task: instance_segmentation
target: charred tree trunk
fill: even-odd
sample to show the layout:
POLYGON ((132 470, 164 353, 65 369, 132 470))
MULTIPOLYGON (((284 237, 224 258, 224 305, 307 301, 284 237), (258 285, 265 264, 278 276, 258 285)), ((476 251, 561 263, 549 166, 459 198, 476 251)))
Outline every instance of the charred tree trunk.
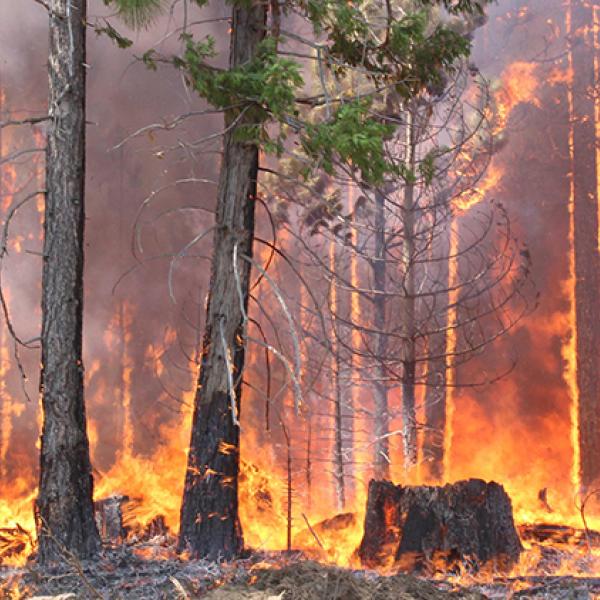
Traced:
POLYGON ((444 231, 440 236, 438 256, 442 258, 439 262, 438 286, 440 291, 436 297, 436 302, 441 308, 441 312, 433 315, 429 325, 429 329, 437 329, 436 333, 429 335, 428 341, 427 386, 425 392, 425 421, 426 425, 423 437, 423 462, 427 479, 432 482, 440 482, 444 474, 444 440, 446 425, 447 346, 449 269, 450 247, 448 234, 444 231))
POLYGON ((387 358, 387 336, 385 332, 387 299, 386 292, 386 231, 385 198, 382 193, 376 192, 375 199, 375 251, 372 263, 374 296, 373 300, 374 310, 374 326, 376 331, 375 352, 374 384, 373 389, 375 408, 374 478, 379 479, 390 479, 389 439, 389 421, 388 388, 386 380, 386 370, 384 365, 387 358))
MULTIPOLYGON (((415 405, 416 405, 415 390, 416 363, 415 340, 416 335, 415 320, 415 258, 414 183, 407 182, 404 189, 402 213, 403 237, 402 259, 404 272, 404 285, 402 305, 402 329, 404 340, 403 360, 402 403, 404 467, 407 472, 417 464, 417 431, 415 405)), ((415 172, 415 146, 414 119, 410 109, 407 113, 407 156, 406 163, 409 170, 415 172)))
POLYGON ((38 562, 46 563, 61 559, 65 550, 81 558, 91 557, 99 548, 100 542, 94 517, 92 472, 90 462, 83 389, 82 333, 84 238, 85 120, 85 68, 86 0, 50 0, 49 85, 49 123, 46 160, 46 197, 44 231, 42 290, 42 354, 41 389, 44 418, 41 441, 40 480, 36 509, 39 542, 38 562))
POLYGON ((579 434, 581 482, 584 493, 597 485, 600 481, 600 363, 597 350, 600 346, 600 329, 597 316, 598 295, 600 291, 600 256, 598 250, 598 200, 596 150, 595 111, 594 95, 591 91, 599 83, 594 81, 594 49, 592 36, 596 34, 589 24, 593 22, 593 7, 573 1, 568 9, 571 13, 571 27, 569 33, 569 54, 573 72, 571 125, 572 129, 572 158, 574 234, 577 349, 577 380, 579 392, 579 434))
MULTIPOLYGON (((245 323, 243 311, 247 310, 251 267, 248 260, 239 259, 237 266, 237 283, 234 268, 234 250, 237 246, 238 256, 251 257, 254 233, 254 216, 259 153, 257 144, 239 140, 239 129, 248 123, 243 117, 236 125, 232 126, 240 112, 230 109, 225 115, 226 126, 231 127, 225 135, 217 200, 214 250, 211 267, 211 278, 199 381, 196 395, 181 517, 179 548, 190 550, 194 556, 216 559, 229 559, 239 554, 244 546, 238 512, 239 428, 235 421, 239 413, 245 350, 245 323), (233 374, 228 372, 228 354, 231 358, 233 374), (234 377, 234 390, 230 390, 229 377, 234 377), (238 284, 243 297, 239 297, 238 284)), ((230 67, 242 65, 254 57, 265 34, 266 7, 264 3, 238 4, 233 8, 230 67)))

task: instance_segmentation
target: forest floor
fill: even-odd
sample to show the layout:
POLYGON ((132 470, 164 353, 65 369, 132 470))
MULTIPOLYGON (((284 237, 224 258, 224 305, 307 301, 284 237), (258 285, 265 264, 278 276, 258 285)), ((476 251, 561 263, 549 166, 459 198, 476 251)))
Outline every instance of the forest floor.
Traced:
POLYGON ((487 600, 521 599, 584 600, 600 598, 600 579, 565 577, 538 577, 529 581, 500 579, 491 583, 470 585, 464 588, 443 580, 430 580, 409 575, 382 576, 370 571, 344 569, 314 563, 297 554, 257 554, 243 560, 220 564, 204 561, 188 561, 170 557, 151 558, 146 547, 142 556, 139 548, 123 546, 106 551, 98 561, 83 563, 67 560, 64 565, 42 569, 34 564, 18 569, 3 568, 0 572, 0 598, 14 600, 34 599, 39 600, 196 600, 459 600, 487 600))

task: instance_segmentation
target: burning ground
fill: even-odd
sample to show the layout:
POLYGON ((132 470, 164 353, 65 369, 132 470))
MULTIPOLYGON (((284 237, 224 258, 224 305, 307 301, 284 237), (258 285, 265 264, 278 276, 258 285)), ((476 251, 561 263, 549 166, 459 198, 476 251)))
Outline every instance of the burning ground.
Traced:
POLYGON ((6 600, 43 598, 56 600, 102 598, 132 600, 177 598, 181 599, 234 600, 359 600, 451 600, 503 600, 507 598, 531 598, 565 600, 585 600, 596 597, 600 589, 600 580, 593 578, 535 576, 528 579, 515 577, 500 577, 484 582, 461 578, 431 579, 402 574, 384 576, 372 571, 343 569, 309 561, 301 554, 261 555, 227 564, 218 564, 199 561, 141 559, 129 548, 107 551, 101 561, 60 567, 42 571, 34 567, 29 570, 3 574, 0 591, 6 600))
MULTIPOLYGON (((443 482, 476 477, 501 482, 511 497, 524 553, 508 574, 473 573, 459 563, 453 572, 431 563, 421 579, 364 572, 355 555, 363 534, 373 423, 373 400, 359 385, 347 394, 362 404, 349 421, 355 447, 344 469, 348 489, 341 503, 334 466, 333 405, 325 376, 306 399, 313 417, 295 416, 284 370, 279 364, 269 376, 280 386, 284 431, 273 414, 270 429, 265 428, 265 401, 257 390, 267 377, 263 353, 255 348, 250 352, 244 401, 240 509, 246 543, 257 555, 228 566, 176 559, 171 537, 178 528, 207 279, 205 258, 211 247, 200 244, 174 267, 160 255, 177 254, 205 223, 212 206, 215 159, 205 155, 189 164, 164 152, 178 137, 152 133, 132 150, 110 150, 131 131, 164 118, 164 105, 183 113, 194 107, 182 91, 174 96, 138 65, 126 70, 128 59, 103 38, 93 39, 92 55, 103 56, 90 74, 90 98, 108 98, 110 102, 91 104, 90 178, 88 271, 86 289, 86 384, 97 501, 125 495, 122 541, 97 565, 70 565, 51 573, 23 567, 34 546, 32 506, 37 478, 36 444, 40 419, 38 403, 24 399, 8 333, 0 329, 0 526, 0 552, 6 579, 4 594, 11 598, 72 592, 93 597, 95 592, 121 597, 229 597, 336 598, 444 598, 460 585, 470 588, 454 597, 526 595, 554 598, 585 598, 597 593, 600 518, 593 497, 581 508, 596 476, 596 466, 585 459, 595 441, 589 433, 598 376, 595 303, 597 295, 600 102, 598 98, 600 7, 594 2, 525 0, 499 3, 477 35, 474 61, 492 81, 504 145, 466 205, 492 198, 508 208, 516 237, 527 241, 533 278, 541 295, 538 309, 488 352, 456 372, 455 381, 472 381, 474 374, 494 370, 496 362, 518 359, 514 369, 491 387, 449 389, 443 482), (131 233, 137 223, 146 256, 139 264, 131 259, 131 233), (327 567, 278 554, 286 548, 289 538, 302 555, 334 566, 327 567), (135 89, 153 89, 142 103, 135 89), (123 72, 118 88, 113 85, 113 72, 123 72), (116 198, 123 210, 110 210, 116 198), (140 222, 139 206, 147 205, 140 222)), ((11 312, 24 339, 34 338, 38 325, 40 205, 33 204, 15 220, 3 279, 11 312)), ((43 80, 44 33, 2 70, 0 89, 2 111, 23 116, 43 105, 43 91, 31 82, 43 80)), ((39 190, 42 164, 35 155, 31 161, 2 167, 2 212, 6 216, 17 195, 39 190)), ((44 23, 28 8, 20 24, 3 6, 2 22, 15 25, 3 40, 3 56, 13 57, 23 30, 44 32, 44 23)), ((390 439, 391 479, 416 484, 431 483, 422 463, 407 477, 403 470, 403 451, 398 436, 390 439)), ((290 301, 303 293, 284 261, 273 259, 272 272, 290 301)), ((2 155, 39 143, 42 126, 21 137, 2 132, 2 155)), ((264 306, 277 307, 279 302, 264 280, 256 292, 264 306)), ((192 140, 217 125, 204 122, 187 126, 192 140)), ((28 374, 36 374, 37 356, 34 351, 22 357, 28 374)), ((271 338, 286 321, 280 313, 266 329, 271 338)), ((293 241, 282 231, 278 240, 293 253, 293 241)), ((24 382, 31 398, 36 398, 37 380, 24 382)), ((140 51, 151 41, 145 32, 135 42, 140 51)), ((263 265, 271 260, 268 250, 256 248, 263 265)), ((394 391, 391 402, 396 412, 400 397, 394 391)), ((174 75, 171 88, 180 90, 174 75)))

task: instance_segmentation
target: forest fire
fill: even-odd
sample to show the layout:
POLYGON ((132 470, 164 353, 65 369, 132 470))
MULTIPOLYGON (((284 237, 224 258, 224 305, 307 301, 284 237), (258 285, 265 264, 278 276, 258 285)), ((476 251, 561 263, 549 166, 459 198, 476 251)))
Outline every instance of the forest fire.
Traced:
MULTIPOLYGON (((181 531, 224 538, 222 568, 231 563, 239 527, 227 506, 221 508, 212 490, 235 491, 246 560, 257 560, 250 569, 287 568, 295 555, 327 566, 382 574, 413 573, 436 583, 468 587, 503 583, 513 591, 542 582, 543 577, 600 578, 600 368, 596 308, 600 278, 600 5, 585 0, 500 0, 484 25, 473 26, 474 48, 468 64, 443 83, 452 91, 435 95, 429 82, 417 103, 406 100, 397 111, 392 99, 378 96, 368 110, 400 128, 396 139, 381 137, 399 183, 366 179, 367 168, 351 156, 326 170, 305 172, 282 135, 283 178, 260 180, 252 197, 254 248, 235 241, 228 283, 216 300, 209 270, 213 239, 229 228, 212 226, 218 165, 211 162, 207 174, 181 166, 186 152, 196 160, 218 136, 206 124, 193 131, 194 143, 180 141, 161 112, 166 99, 149 100, 136 141, 155 158, 151 166, 121 147, 124 120, 102 115, 112 132, 91 134, 103 151, 92 150, 90 240, 87 252, 83 368, 95 522, 107 553, 129 548, 138 560, 193 565, 199 553, 181 531), (233 429, 193 452, 197 413, 216 403, 220 393, 228 401, 216 422, 233 419, 233 429), (197 488, 204 512, 189 524, 181 500, 197 488), (200 379, 215 355, 227 366, 217 385, 200 379), (232 306, 240 314, 236 327, 219 311, 232 306), (204 198, 191 200, 189 182, 203 190, 204 198), (106 248, 105 232, 114 232, 115 249, 106 248), (198 462, 202 451, 215 456, 216 463, 198 462), (123 203, 119 215, 107 198, 123 203)), ((37 557, 41 524, 39 455, 44 414, 37 396, 40 337, 40 268, 44 261, 44 151, 50 124, 33 118, 13 75, 0 78, 0 123, 34 119, 25 126, 0 128, 0 204, 3 222, 0 348, 0 568, 23 569, 37 557)), ((298 114, 312 129, 331 108, 331 97, 303 94, 298 114)), ((261 177, 272 178, 276 159, 260 148, 261 177)), ((19 586, 0 588, 11 598, 28 597, 19 586)), ((151 70, 135 76, 156 87, 151 70)), ((301 142, 304 163, 315 146, 301 142)), ((221 571, 213 587, 228 582, 221 571)), ((244 123, 243 112, 227 122, 244 123)))

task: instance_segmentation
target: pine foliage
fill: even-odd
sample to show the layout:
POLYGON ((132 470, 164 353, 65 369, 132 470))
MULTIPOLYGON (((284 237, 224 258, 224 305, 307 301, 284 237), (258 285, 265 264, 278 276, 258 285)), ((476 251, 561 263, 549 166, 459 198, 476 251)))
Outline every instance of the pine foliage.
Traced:
POLYGON ((117 8, 120 18, 130 27, 134 29, 140 29, 147 28, 161 13, 167 4, 166 0, 104 0, 106 5, 113 5, 117 8))

